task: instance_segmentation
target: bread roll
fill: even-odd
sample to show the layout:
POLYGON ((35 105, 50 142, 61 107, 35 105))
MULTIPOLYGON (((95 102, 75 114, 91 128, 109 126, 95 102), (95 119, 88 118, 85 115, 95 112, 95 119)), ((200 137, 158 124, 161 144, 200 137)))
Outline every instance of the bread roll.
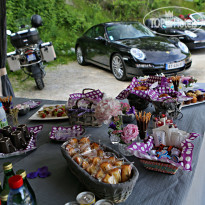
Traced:
POLYGON ((111 170, 110 169, 108 173, 113 176, 114 176, 116 183, 120 183, 121 181, 121 169, 117 168, 115 168, 111 170))
POLYGON ((122 165, 121 168, 121 181, 124 182, 130 179, 131 175, 131 171, 132 169, 131 165, 122 165))
POLYGON ((100 164, 101 169, 105 172, 106 172, 113 168, 111 164, 108 162, 104 162, 100 164))
POLYGON ((116 184, 117 182, 116 183, 115 179, 113 175, 112 176, 108 174, 106 174, 104 178, 103 177, 102 182, 110 184, 116 184))

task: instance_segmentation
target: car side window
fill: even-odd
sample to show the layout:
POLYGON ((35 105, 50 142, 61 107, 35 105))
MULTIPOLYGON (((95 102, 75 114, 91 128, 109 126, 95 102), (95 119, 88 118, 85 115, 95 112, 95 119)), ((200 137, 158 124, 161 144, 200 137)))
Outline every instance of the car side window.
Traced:
POLYGON ((89 38, 93 38, 95 36, 93 35, 94 33, 93 34, 94 28, 92 28, 90 29, 83 35, 89 38))
POLYGON ((100 36, 104 38, 105 36, 105 30, 103 26, 96 26, 94 29, 94 38, 96 38, 100 36))

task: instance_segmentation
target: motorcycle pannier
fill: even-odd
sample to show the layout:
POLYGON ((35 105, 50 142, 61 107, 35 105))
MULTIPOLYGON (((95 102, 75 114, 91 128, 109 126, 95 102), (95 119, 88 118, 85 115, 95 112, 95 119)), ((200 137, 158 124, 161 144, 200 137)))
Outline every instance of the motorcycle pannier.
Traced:
POLYGON ((43 60, 43 61, 47 62, 54 61, 56 58, 56 56, 54 48, 51 42, 45 42, 47 43, 42 43, 40 46, 42 56, 43 60))
POLYGON ((38 43, 40 39, 39 34, 37 30, 38 29, 32 28, 31 29, 19 31, 19 32, 11 34, 11 41, 12 45, 16 48, 21 48, 29 45, 36 44, 38 43))
POLYGON ((21 69, 20 66, 19 55, 14 51, 15 52, 11 52, 7 54, 7 60, 9 68, 11 71, 16 71, 21 69))

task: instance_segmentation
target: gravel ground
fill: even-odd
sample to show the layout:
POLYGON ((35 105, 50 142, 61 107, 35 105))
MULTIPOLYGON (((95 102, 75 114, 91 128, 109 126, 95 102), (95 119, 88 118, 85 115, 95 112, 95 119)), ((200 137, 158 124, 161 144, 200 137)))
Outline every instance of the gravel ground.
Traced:
MULTIPOLYGON (((70 93, 82 92, 82 89, 87 88, 99 89, 103 92, 110 96, 115 97, 124 89, 130 84, 130 81, 123 82, 116 80, 111 72, 101 68, 92 65, 84 66, 80 66, 77 62, 73 62, 66 65, 59 65, 54 69, 46 69, 47 73, 44 79, 45 84, 45 88, 42 90, 38 90, 35 86, 34 80, 32 85, 27 87, 22 91, 15 92, 16 97, 24 97, 28 98, 37 99, 63 100, 67 100, 70 93)), ((188 71, 184 72, 184 75, 191 75, 198 79, 198 82, 205 83, 205 48, 200 50, 192 51, 192 58, 193 62, 192 66, 188 71)))

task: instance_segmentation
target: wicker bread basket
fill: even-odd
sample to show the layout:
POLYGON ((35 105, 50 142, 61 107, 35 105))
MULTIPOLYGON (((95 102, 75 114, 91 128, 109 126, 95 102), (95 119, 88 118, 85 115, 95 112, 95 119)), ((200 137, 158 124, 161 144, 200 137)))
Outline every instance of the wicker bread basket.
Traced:
MULTIPOLYGON (((88 190, 92 192, 100 199, 107 199, 112 201, 116 203, 119 203, 125 201, 129 196, 131 194, 139 175, 139 173, 136 167, 132 165, 132 174, 131 178, 127 181, 122 183, 116 184, 109 184, 101 182, 96 179, 89 174, 75 162, 67 152, 65 148, 67 142, 66 142, 61 146, 61 150, 64 157, 67 160, 68 166, 70 170, 88 190)), ((129 161, 120 154, 112 149, 108 147, 104 147, 104 151, 108 152, 112 152, 119 158, 123 158, 125 162, 131 163, 129 161)))

